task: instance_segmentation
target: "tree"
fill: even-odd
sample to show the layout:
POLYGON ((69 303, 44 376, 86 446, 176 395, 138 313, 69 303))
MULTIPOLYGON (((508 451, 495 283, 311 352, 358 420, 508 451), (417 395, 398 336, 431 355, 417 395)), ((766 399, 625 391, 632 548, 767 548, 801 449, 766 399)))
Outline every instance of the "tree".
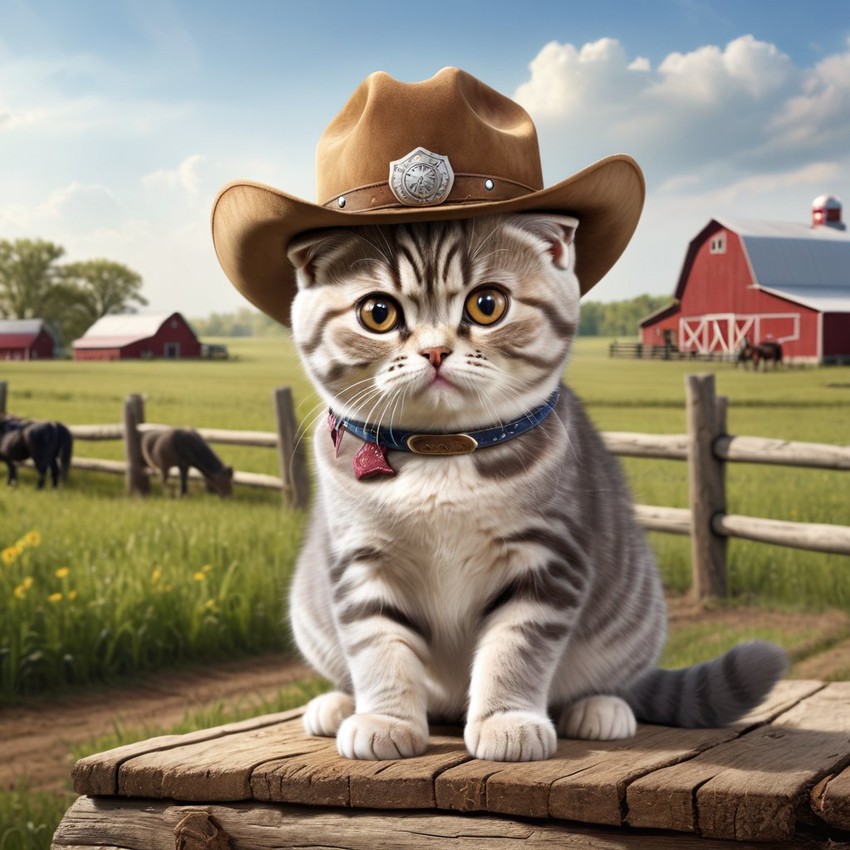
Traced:
POLYGON ((65 280, 77 286, 82 293, 87 304, 92 323, 103 316, 136 311, 136 305, 145 306, 149 302, 140 294, 143 282, 141 276, 122 264, 105 259, 95 259, 66 265, 63 270, 65 280))
POLYGON ((18 239, 14 241, 0 240, 0 313, 6 318, 51 318, 47 315, 53 289, 62 280, 62 270, 56 263, 64 254, 64 248, 47 241, 41 240, 18 239))

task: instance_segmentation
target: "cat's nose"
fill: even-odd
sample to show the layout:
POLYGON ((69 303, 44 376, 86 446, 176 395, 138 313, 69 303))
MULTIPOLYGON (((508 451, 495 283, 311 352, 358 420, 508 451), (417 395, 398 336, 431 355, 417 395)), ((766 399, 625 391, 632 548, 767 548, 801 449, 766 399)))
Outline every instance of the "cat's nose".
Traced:
POLYGON ((439 368, 442 363, 451 352, 450 349, 443 347, 434 347, 425 349, 420 352, 422 356, 429 360, 432 366, 439 368))

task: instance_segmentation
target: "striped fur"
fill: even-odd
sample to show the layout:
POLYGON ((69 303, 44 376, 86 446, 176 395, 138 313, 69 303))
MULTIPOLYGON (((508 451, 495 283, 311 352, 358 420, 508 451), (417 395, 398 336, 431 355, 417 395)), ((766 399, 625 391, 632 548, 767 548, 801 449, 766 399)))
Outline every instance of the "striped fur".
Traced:
MULTIPOLYGON (((635 523, 625 479, 574 395, 564 386, 556 409, 537 429, 508 442, 465 456, 437 458, 390 452, 396 477, 356 480, 351 463, 360 441, 348 434, 336 453, 321 415, 314 439, 319 493, 291 591, 291 622, 296 641, 307 660, 337 688, 311 703, 304 722, 310 734, 336 735, 339 751, 352 758, 390 758, 421 753, 428 744, 428 717, 464 723, 467 747, 477 757, 512 761, 546 758, 554 752, 557 734, 609 740, 634 734, 636 713, 643 720, 692 725, 729 723, 760 702, 785 667, 781 651, 769 645, 743 646, 711 665, 677 673, 655 671, 667 628, 664 598, 652 553, 635 523)), ((293 333, 304 363, 326 405, 356 420, 408 429, 459 431, 510 420, 537 406, 558 387, 578 320, 580 291, 573 269, 573 219, 540 214, 362 229, 307 235, 289 248, 299 271, 300 290, 293 305, 293 333), (358 319, 358 304, 375 292, 396 300, 403 320, 388 333, 373 334, 358 319), (505 318, 489 326, 477 325, 463 307, 470 293, 491 284, 508 295, 505 318), (423 351, 449 351, 438 369, 423 351)))

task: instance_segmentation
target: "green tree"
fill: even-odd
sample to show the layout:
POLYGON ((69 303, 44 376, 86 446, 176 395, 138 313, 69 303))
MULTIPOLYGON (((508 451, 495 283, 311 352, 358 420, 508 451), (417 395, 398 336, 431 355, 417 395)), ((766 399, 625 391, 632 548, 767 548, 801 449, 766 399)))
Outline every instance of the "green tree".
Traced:
POLYGON ((0 240, 0 313, 6 318, 42 318, 48 320, 54 288, 61 282, 63 273, 57 262, 64 254, 64 249, 56 244, 42 240, 19 239, 14 241, 0 240))
POLYGON ((148 304, 147 299, 142 296, 141 291, 143 282, 141 276, 122 264, 105 259, 96 259, 66 265, 63 270, 65 280, 75 285, 82 293, 93 322, 104 316, 137 311, 137 305, 143 306, 148 304))

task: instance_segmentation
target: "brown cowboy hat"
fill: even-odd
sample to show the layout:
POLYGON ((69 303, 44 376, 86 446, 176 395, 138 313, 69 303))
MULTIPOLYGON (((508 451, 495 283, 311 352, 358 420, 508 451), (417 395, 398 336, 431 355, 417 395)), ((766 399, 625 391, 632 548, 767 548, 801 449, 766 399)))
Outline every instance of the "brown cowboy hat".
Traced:
POLYGON ((521 106, 462 70, 449 67, 422 83, 401 83, 382 71, 367 76, 323 134, 317 148, 317 204, 248 180, 229 183, 217 194, 212 213, 213 243, 222 268, 239 291, 258 308, 285 325, 289 323, 291 301, 296 291, 295 272, 287 257, 287 246, 296 235, 312 230, 333 227, 463 218, 522 211, 553 211, 578 217, 576 271, 584 294, 601 279, 623 252, 637 225, 646 191, 640 168, 630 156, 613 154, 549 188, 544 188, 536 131, 530 117, 521 106))

